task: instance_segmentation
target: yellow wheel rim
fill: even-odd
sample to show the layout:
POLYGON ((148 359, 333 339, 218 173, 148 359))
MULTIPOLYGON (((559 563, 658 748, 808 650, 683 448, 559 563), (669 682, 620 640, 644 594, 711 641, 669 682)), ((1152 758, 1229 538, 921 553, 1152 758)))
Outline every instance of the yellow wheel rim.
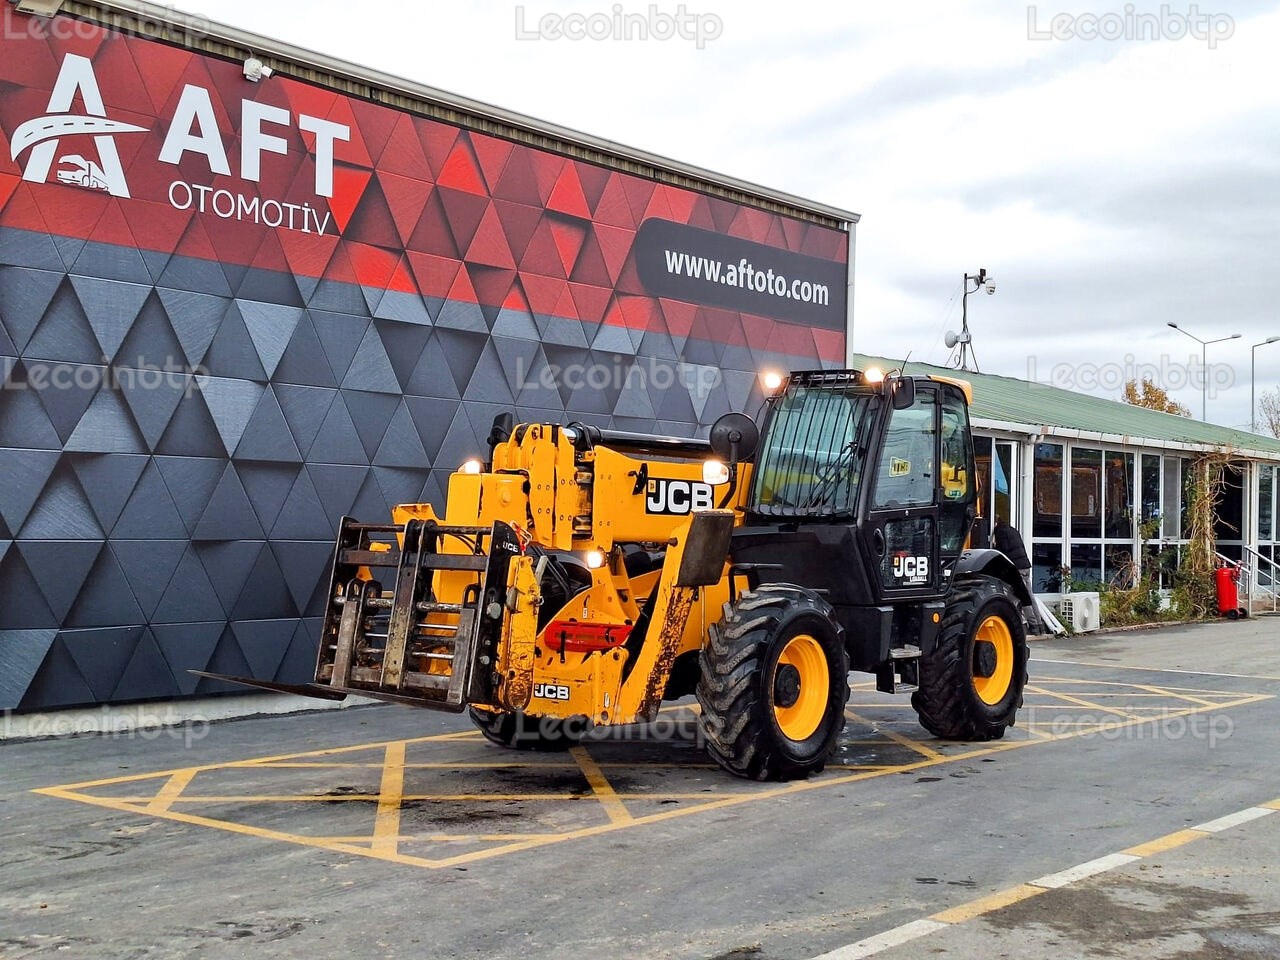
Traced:
POLYGON ((1000 703, 1009 691, 1013 679, 1014 651, 1013 637, 1007 623, 1000 616, 989 616, 979 627, 975 636, 976 642, 990 643, 995 649, 995 670, 990 677, 974 677, 973 682, 978 697, 986 704, 994 706, 1000 703))
POLYGON ((799 634, 789 640, 778 658, 773 680, 775 717, 779 728, 786 737, 794 741, 803 741, 812 736, 821 725, 829 701, 830 673, 826 656, 819 642, 809 634, 799 634))

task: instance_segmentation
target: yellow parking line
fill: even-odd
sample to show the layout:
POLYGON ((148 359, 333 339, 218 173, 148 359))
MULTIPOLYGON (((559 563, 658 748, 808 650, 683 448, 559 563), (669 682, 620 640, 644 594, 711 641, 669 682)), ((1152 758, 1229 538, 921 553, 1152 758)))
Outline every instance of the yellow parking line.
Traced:
POLYGON ((611 822, 616 823, 626 823, 634 820, 606 777, 584 747, 577 746, 570 749, 570 753, 581 769, 597 799, 601 802, 611 822))
POLYGON ((939 922, 950 924, 962 923, 979 916, 999 910, 1047 892, 1047 888, 1038 887, 1027 884, 1021 884, 932 915, 929 919, 939 922))
MULTIPOLYGON (((895 743, 908 748, 931 760, 940 760, 949 759, 947 756, 936 750, 895 731, 882 727, 877 727, 877 731, 895 743)), ((847 716, 857 722, 870 724, 872 722, 850 710, 846 710, 847 716)))
MULTIPOLYGON (((424 769, 459 768, 565 767, 554 760, 407 764, 405 750, 418 744, 451 743, 463 746, 476 735, 447 734, 340 747, 108 779, 34 790, 40 794, 144 816, 149 805, 165 806, 154 815, 183 823, 418 867, 446 868, 563 842, 816 789, 825 789, 897 773, 911 773, 949 762, 970 760, 1028 746, 1084 736, 1099 728, 1097 723, 1056 733, 1034 730, 1028 738, 989 744, 953 744, 948 754, 885 727, 914 721, 886 717, 874 724, 882 738, 869 742, 883 747, 886 738, 921 755, 918 761, 894 765, 831 765, 826 776, 770 787, 748 784, 740 790, 680 794, 617 792, 603 774, 606 769, 644 769, 656 766, 648 762, 600 762, 579 746, 571 755, 593 791, 570 794, 404 794, 404 773, 418 765, 424 769), (421 834, 408 837, 399 834, 401 803, 417 799, 429 801, 566 801, 593 800, 604 805, 609 821, 562 832, 519 834, 421 834), (271 768, 272 763, 285 767, 346 767, 365 769, 381 766, 384 782, 379 793, 289 796, 190 796, 183 790, 197 773, 208 770, 271 768), (182 812, 202 803, 305 802, 349 800, 377 801, 374 832, 356 838, 305 836, 182 812), (405 854, 402 844, 411 840, 418 843, 485 843, 489 846, 435 858, 405 854), (84 790, 133 783, 156 792, 137 797, 95 795, 84 790), (626 802, 684 800, 648 814, 630 814, 626 802), (382 753, 382 764, 352 762, 375 751, 382 753)), ((1177 716, 1221 710, 1272 698, 1264 694, 1204 693, 1235 698, 1178 711, 1177 716)), ((1120 714, 1111 727, 1129 727, 1154 722, 1158 717, 1120 714)), ((1119 713, 1083 699, 1043 690, 1045 696, 1072 701, 1105 713, 1119 713)), ((711 769, 710 763, 660 763, 661 768, 711 769)), ((901 704, 872 704, 879 716, 887 706, 903 716, 901 704)), ((866 718, 854 713, 854 720, 866 723, 866 718)))
POLYGON ((1260 806, 1276 810, 1280 810, 1280 799, 1277 799, 1270 802, 1262 804, 1260 806))
POLYGON ((383 856, 397 853, 405 770, 405 743, 390 743, 386 748, 382 779, 371 847, 374 852, 383 856))
POLYGON ((1139 684, 1133 684, 1138 689, 1146 691, 1151 691, 1153 695, 1165 696, 1190 702, 1203 706, 1211 707, 1217 705, 1213 702, 1202 698, 1189 695, 1186 693, 1176 693, 1169 690, 1147 685, 1139 684))
POLYGON ((1079 706, 1086 707, 1123 718, 1140 722, 1143 718, 1127 712, 1103 706, 1103 705, 1064 693, 1056 692, 1035 686, 1027 685, 1024 690, 1033 693, 1037 693, 1079 706))
POLYGON ((147 813, 162 814, 169 810, 172 804, 176 801, 198 772, 198 768, 191 768, 173 773, 165 784, 146 805, 147 813))

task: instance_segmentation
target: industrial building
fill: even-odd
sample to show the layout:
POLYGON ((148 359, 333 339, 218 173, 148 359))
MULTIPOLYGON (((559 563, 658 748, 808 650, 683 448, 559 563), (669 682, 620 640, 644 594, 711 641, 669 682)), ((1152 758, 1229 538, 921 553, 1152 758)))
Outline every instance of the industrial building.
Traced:
POLYGON ((762 396, 758 371, 844 364, 857 215, 738 181, 147 3, 26 1, 0 5, 0 463, 0 710, 30 710, 221 692, 190 668, 292 682, 311 677, 334 528, 343 515, 383 518, 395 502, 441 501, 444 476, 484 448, 494 414, 688 435, 730 410, 755 410, 762 396))

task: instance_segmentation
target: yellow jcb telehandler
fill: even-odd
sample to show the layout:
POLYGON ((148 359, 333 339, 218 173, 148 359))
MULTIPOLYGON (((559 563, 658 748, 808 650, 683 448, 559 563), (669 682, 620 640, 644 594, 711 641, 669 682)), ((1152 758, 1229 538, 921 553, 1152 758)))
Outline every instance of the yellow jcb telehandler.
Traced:
POLYGON ((428 504, 398 505, 389 524, 341 521, 314 682, 296 686, 247 680, 251 685, 334 699, 355 695, 447 711, 466 711, 488 739, 508 747, 563 748, 592 726, 651 723, 663 702, 696 694, 701 735, 709 755, 733 774, 758 779, 798 779, 822 770, 844 728, 849 670, 872 673, 883 692, 909 692, 922 727, 942 739, 987 740, 1004 736, 1022 702, 1028 656, 1020 607, 1032 601, 1016 568, 998 551, 965 549, 977 502, 966 383, 946 379, 843 371, 794 372, 767 401, 761 430, 742 413, 721 418, 706 441, 615 432, 577 424, 514 424, 510 415, 496 419, 487 460, 465 463, 451 478, 443 518, 428 504))

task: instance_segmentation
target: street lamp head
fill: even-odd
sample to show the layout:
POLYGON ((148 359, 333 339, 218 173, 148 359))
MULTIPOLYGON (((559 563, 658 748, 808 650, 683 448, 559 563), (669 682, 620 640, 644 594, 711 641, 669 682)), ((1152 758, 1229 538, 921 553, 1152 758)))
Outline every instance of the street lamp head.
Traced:
POLYGON ((1234 333, 1228 338, 1231 339, 1237 339, 1242 337, 1242 334, 1238 333, 1234 333))
POLYGON ((1177 324, 1174 322, 1167 322, 1167 326, 1174 329, 1179 329, 1177 324))
POLYGON ((1280 341, 1280 336, 1273 336, 1268 338, 1263 343, 1268 344, 1275 342, 1280 341))

